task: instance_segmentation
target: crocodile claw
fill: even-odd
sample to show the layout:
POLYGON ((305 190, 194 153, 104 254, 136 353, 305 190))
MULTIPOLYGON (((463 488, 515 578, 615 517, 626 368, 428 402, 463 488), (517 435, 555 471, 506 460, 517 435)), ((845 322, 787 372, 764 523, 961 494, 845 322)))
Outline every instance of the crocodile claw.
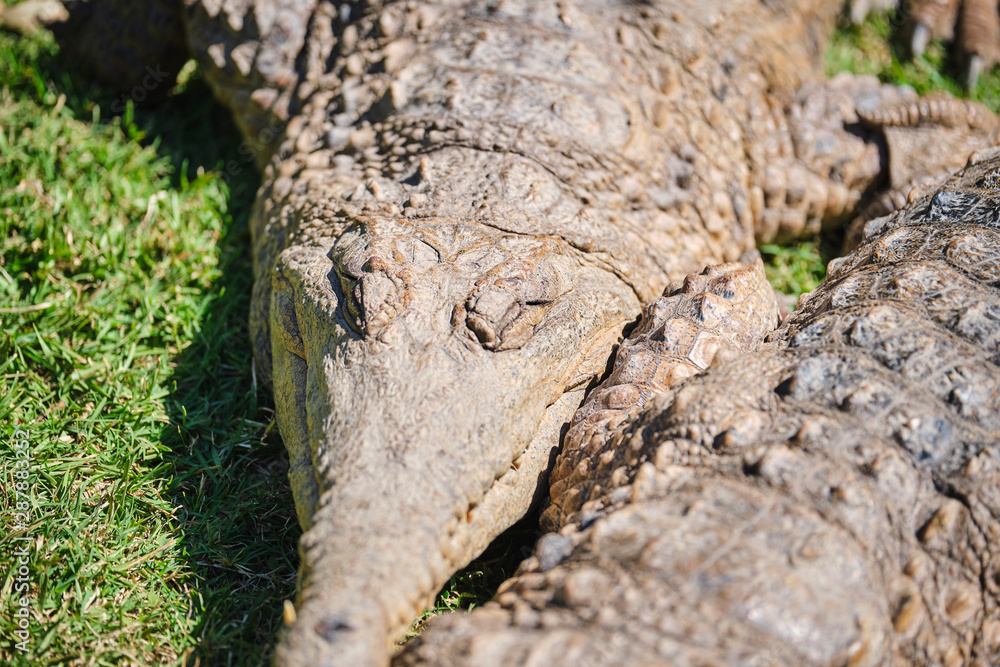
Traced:
POLYGON ((917 21, 914 26, 912 31, 910 43, 910 49, 912 57, 919 57, 923 55, 931 39, 931 31, 929 26, 925 22, 917 21))
POLYGON ((983 72, 986 68, 984 59, 979 54, 971 54, 968 58, 964 74, 963 83, 967 88, 971 88, 975 86, 983 72))
MULTIPOLYGON (((1000 17, 997 0, 915 0, 909 13, 908 24, 910 53, 913 58, 921 57, 932 40, 953 41, 952 49, 963 63, 962 84, 968 88, 974 87, 982 74, 1000 61, 1000 17)), ((850 0, 847 10, 852 23, 859 25, 872 10, 889 8, 900 3, 877 0, 850 0)), ((905 16, 902 9, 897 9, 897 16, 905 16)))

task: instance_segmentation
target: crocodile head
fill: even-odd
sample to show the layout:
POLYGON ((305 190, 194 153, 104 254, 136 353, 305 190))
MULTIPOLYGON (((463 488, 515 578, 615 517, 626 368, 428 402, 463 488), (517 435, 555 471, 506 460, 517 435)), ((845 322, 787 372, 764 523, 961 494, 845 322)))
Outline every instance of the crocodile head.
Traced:
POLYGON ((303 528, 299 613, 278 653, 281 664, 377 664, 386 660, 388 643, 397 638, 451 575, 529 508, 565 424, 582 398, 584 387, 604 369, 609 350, 639 307, 635 295, 623 282, 559 238, 509 234, 479 223, 440 218, 410 219, 388 216, 358 216, 325 242, 289 246, 281 255, 272 277, 270 329, 275 395, 283 436, 291 456, 291 477, 303 528))

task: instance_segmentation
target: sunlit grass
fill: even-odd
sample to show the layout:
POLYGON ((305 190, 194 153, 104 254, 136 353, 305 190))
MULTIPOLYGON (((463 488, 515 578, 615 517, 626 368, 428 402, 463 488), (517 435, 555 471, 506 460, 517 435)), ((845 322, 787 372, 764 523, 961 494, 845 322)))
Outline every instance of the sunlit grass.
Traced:
POLYGON ((836 32, 826 55, 826 68, 829 76, 843 71, 874 75, 884 82, 909 85, 919 94, 942 91, 981 102, 996 112, 1000 109, 1000 69, 995 68, 984 74, 974 88, 966 90, 958 83, 960 73, 957 59, 952 57, 948 45, 939 41, 931 42, 922 57, 911 58, 903 41, 906 32, 901 29, 903 21, 897 20, 895 12, 873 13, 862 25, 842 28, 836 32))
POLYGON ((251 166, 224 179, 220 164, 235 157, 238 137, 196 76, 156 112, 129 110, 122 119, 106 115, 110 93, 84 86, 55 60, 56 47, 45 35, 22 40, 0 33, 0 438, 3 531, 0 543, 3 612, 0 616, 0 663, 16 665, 67 664, 266 664, 280 619, 281 600, 293 596, 298 530, 285 478, 285 456, 271 426, 270 398, 254 384, 246 325, 250 291, 247 216, 257 182, 251 166), (23 652, 16 645, 14 612, 23 593, 13 594, 17 537, 30 538, 29 639, 23 652), (13 522, 15 456, 10 445, 17 430, 27 435, 32 475, 24 499, 30 500, 30 521, 22 531, 13 522))

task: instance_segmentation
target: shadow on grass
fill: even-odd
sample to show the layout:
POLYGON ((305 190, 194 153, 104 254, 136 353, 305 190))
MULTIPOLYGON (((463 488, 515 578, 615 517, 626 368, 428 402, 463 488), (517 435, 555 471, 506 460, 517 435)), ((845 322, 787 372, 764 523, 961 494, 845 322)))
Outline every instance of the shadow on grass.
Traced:
POLYGON ((210 92, 203 82, 196 81, 155 109, 136 111, 134 123, 144 141, 156 141, 158 152, 172 160, 178 188, 208 172, 221 173, 222 165, 238 159, 240 171, 227 174, 228 214, 217 245, 220 273, 201 318, 201 331, 186 349, 175 356, 170 395, 165 402, 171 423, 163 430, 162 441, 174 451, 172 491, 190 567, 199 584, 194 605, 200 617, 195 633, 199 642, 187 661, 245 665, 268 664, 282 619, 282 600, 294 597, 299 530, 287 478, 287 457, 273 423, 273 403, 254 372, 248 324, 252 278, 248 218, 260 177, 236 154, 240 138, 227 112, 212 101, 210 92))

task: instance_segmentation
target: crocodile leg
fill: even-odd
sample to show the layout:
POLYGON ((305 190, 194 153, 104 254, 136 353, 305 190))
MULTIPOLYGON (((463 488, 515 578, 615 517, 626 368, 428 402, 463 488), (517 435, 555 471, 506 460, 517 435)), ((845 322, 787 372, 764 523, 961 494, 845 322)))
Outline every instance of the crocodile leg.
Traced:
POLYGON ((117 0, 64 0, 66 11, 55 15, 48 25, 55 35, 63 56, 102 82, 127 92, 135 103, 152 102, 163 98, 172 88, 177 74, 190 55, 185 36, 181 0, 147 0, 140 2, 117 0))
POLYGON ((911 22, 911 52, 916 55, 921 55, 931 39, 956 40, 955 47, 962 59, 966 86, 974 86, 981 74, 996 64, 1000 55, 1000 13, 996 0, 921 0, 913 4, 911 22))
POLYGON ((975 85, 981 74, 1000 62, 1000 13, 996 0, 964 0, 957 30, 957 44, 964 63, 965 85, 970 87, 975 85))
POLYGON ((1000 136, 1000 119, 980 104, 944 96, 929 96, 858 110, 858 116, 863 125, 881 135, 883 141, 884 171, 884 185, 879 191, 862 202, 857 217, 851 221, 846 234, 845 248, 853 248, 860 240, 864 225, 869 221, 904 207, 908 201, 920 193, 937 187, 964 163, 964 156, 982 148, 996 145, 1000 136), (946 151, 939 150, 943 144, 951 148, 946 151))
POLYGON ((930 41, 935 39, 950 40, 955 37, 955 26, 957 22, 961 5, 961 0, 921 0, 913 3, 911 11, 911 28, 910 45, 911 53, 917 56, 922 55, 930 41))
MULTIPOLYGON (((394 665, 639 664, 992 665, 1000 658, 1000 594, 996 535, 1000 532, 1000 410, 1000 296, 1000 152, 975 154, 965 172, 914 201, 907 209, 869 225, 866 240, 855 252, 832 265, 828 279, 758 351, 724 359, 673 390, 648 400, 616 427, 602 430, 584 445, 591 469, 581 478, 572 462, 556 466, 552 507, 562 507, 573 492, 588 499, 577 511, 551 513, 561 531, 544 536, 514 579, 503 585, 495 601, 471 614, 439 618, 395 660, 394 665)), ((663 344, 648 332, 672 324, 641 324, 629 353, 659 354, 663 344)), ((669 313, 674 295, 649 310, 669 313)))
POLYGON ((828 81, 807 83, 761 116, 749 118, 747 153, 751 163, 751 201, 757 244, 785 241, 848 225, 847 248, 855 247, 865 222, 903 207, 914 188, 934 188, 960 167, 971 152, 995 145, 1000 137, 1000 120, 983 105, 942 94, 919 97, 912 89, 883 84, 873 77, 842 74, 828 81))

